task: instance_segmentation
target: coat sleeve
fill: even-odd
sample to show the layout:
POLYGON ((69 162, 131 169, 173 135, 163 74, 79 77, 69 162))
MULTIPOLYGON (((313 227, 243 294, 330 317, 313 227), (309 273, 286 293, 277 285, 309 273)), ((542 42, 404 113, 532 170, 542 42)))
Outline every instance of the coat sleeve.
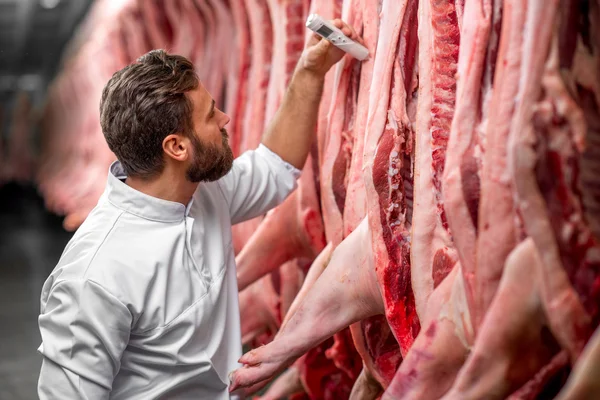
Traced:
POLYGON ((297 180, 300 175, 301 171, 283 160, 276 154, 262 144, 255 150, 247 151, 235 160, 231 171, 217 182, 220 187, 229 206, 233 225, 263 214, 281 203, 297 186, 297 180))
POLYGON ((52 399, 108 399, 114 378, 120 368, 121 356, 128 342, 131 328, 132 316, 128 308, 115 297, 98 284, 88 280, 61 281, 52 287, 46 301, 42 305, 39 325, 42 341, 39 350, 43 358, 38 384, 38 395, 41 400, 52 399))

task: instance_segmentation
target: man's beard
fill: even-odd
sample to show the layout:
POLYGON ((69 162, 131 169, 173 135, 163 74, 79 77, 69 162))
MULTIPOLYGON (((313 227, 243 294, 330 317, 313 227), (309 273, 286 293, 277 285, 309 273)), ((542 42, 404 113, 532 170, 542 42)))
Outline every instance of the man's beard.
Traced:
POLYGON ((228 173, 232 167, 234 157, 231 149, 228 143, 228 137, 226 129, 222 129, 222 148, 210 143, 206 143, 202 141, 194 134, 191 135, 191 140, 194 146, 194 158, 193 163, 186 172, 187 179, 192 182, 211 182, 219 179, 228 173))

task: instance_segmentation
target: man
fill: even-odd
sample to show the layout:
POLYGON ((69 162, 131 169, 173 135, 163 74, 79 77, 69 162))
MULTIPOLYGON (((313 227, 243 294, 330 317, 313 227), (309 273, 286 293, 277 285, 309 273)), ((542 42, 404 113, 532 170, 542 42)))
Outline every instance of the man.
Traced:
MULTIPOLYGON (((39 321, 42 343, 39 350, 43 356, 38 392, 41 399, 228 399, 228 373, 240 366, 241 345, 237 287, 230 225, 259 216, 282 202, 292 191, 311 146, 325 73, 345 54, 316 35, 308 42, 281 106, 258 149, 246 152, 234 161, 225 127, 230 119, 217 107, 194 73, 193 65, 185 58, 154 50, 115 74, 104 88, 100 108, 102 129, 109 147, 119 159, 110 168, 106 188, 96 207, 75 234, 43 288, 39 321)), ((358 39, 356 33, 340 20, 334 21, 348 36, 358 39)))

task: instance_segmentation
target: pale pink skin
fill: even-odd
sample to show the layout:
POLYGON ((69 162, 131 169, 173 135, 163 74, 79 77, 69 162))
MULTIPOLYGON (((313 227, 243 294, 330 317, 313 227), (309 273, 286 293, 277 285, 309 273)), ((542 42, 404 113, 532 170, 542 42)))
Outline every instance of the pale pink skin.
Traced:
POLYGON ((585 347, 570 376, 568 381, 556 400, 580 400, 591 399, 600 397, 600 381, 598 377, 600 373, 600 329, 597 328, 594 334, 585 347))
MULTIPOLYGON (((506 235, 495 236, 494 250, 477 253, 478 238, 464 197, 461 166, 467 159, 473 163, 471 173, 477 173, 478 164, 476 146, 483 141, 480 130, 485 128, 487 112, 487 103, 491 82, 484 80, 485 87, 481 87, 483 74, 490 72, 485 62, 488 51, 492 5, 490 1, 467 1, 464 9, 460 8, 459 23, 464 18, 469 21, 468 25, 462 24, 456 106, 448 146, 443 178, 444 196, 444 205, 461 262, 433 293, 426 303, 423 330, 385 396, 402 396, 406 398, 431 399, 437 398, 449 389, 468 353, 466 343, 472 343, 477 325, 472 323, 471 316, 483 314, 489 305, 489 300, 482 302, 481 297, 488 298, 494 294, 504 265, 504 260, 514 245, 512 197, 511 187, 502 184, 497 175, 506 174, 506 148, 501 144, 506 143, 508 130, 496 129, 504 117, 499 105, 492 112, 492 130, 488 134, 488 144, 483 161, 481 209, 493 205, 507 203, 507 207, 496 209, 491 221, 499 220, 500 228, 506 225, 506 235), (495 255, 489 263, 478 264, 477 257, 489 261, 490 253, 495 255), (481 271, 476 269, 476 265, 482 265, 481 271)), ((483 229, 483 243, 497 232, 495 225, 493 230, 483 229)), ((489 214, 480 212, 480 226, 490 223, 489 214)), ((498 91, 493 94, 502 99, 503 92, 498 91)), ((469 190, 480 190, 470 186, 469 190)))
POLYGON ((333 243, 329 243, 312 263, 310 268, 298 293, 293 300, 284 317, 282 324, 283 327, 295 313, 298 308, 312 288, 317 280, 321 275, 329 263, 334 249, 333 243))
MULTIPOLYGON (((476 234, 463 193, 461 169, 466 153, 474 162, 476 142, 482 142, 480 129, 487 114, 486 104, 491 82, 483 81, 489 86, 481 87, 483 74, 489 72, 484 62, 486 56, 491 22, 491 2, 477 1, 467 1, 465 9, 457 7, 458 23, 467 18, 469 29, 461 31, 461 50, 459 59, 456 107, 449 140, 443 177, 444 203, 449 225, 454 234, 454 244, 461 261, 461 265, 456 265, 453 271, 429 297, 425 297, 430 290, 422 291, 423 288, 430 288, 430 270, 424 272, 415 265, 413 282, 419 282, 415 288, 416 295, 419 300, 424 323, 421 333, 386 395, 420 399, 437 398, 449 388, 468 353, 466 344, 473 341, 473 328, 470 311, 483 307, 473 301, 473 280, 476 264, 476 234), (438 316, 439 312, 446 306, 451 312, 445 310, 438 316), (411 378, 413 371, 419 372, 411 378)), ((426 192, 415 196, 421 204, 428 196, 426 192)), ((495 193, 485 199, 492 203, 499 199, 495 193)), ((501 249, 507 246, 497 238, 495 248, 501 249)), ((417 212, 415 223, 420 223, 424 212, 417 212)), ((508 235, 506 242, 510 251, 512 236, 508 235)), ((486 152, 484 157, 493 157, 494 152, 486 152)), ((495 293, 496 287, 494 286, 486 291, 495 293)), ((414 227, 413 232, 421 232, 419 227, 414 227)), ((421 172, 421 182, 426 182, 421 172)), ((423 171, 428 174, 425 163, 423 171)), ((503 157, 501 152, 494 157, 503 157)), ((489 178, 481 184, 490 182, 489 178)), ((509 190, 509 201, 512 194, 509 190)), ((504 266, 501 260, 500 269, 504 266)))
POLYGON ((554 110, 571 125, 573 137, 585 136, 582 112, 570 98, 559 71, 558 50, 552 39, 555 15, 559 12, 558 1, 548 2, 508 3, 507 12, 514 24, 511 37, 515 42, 507 45, 506 54, 524 54, 520 64, 521 71, 517 76, 518 92, 508 140, 508 170, 515 187, 517 203, 528 238, 519 244, 507 259, 498 290, 483 320, 474 348, 446 399, 504 398, 524 384, 523 388, 513 397, 530 395, 540 389, 531 378, 545 374, 564 365, 568 359, 577 360, 590 330, 589 318, 563 268, 553 230, 551 226, 545 201, 541 194, 534 169, 537 161, 534 145, 538 140, 533 123, 534 110, 538 124, 546 123, 551 137, 558 137, 565 132, 551 123, 554 110), (543 328, 550 327, 553 338, 543 334, 543 328), (524 25, 527 29, 520 35, 524 25), (556 355, 559 348, 565 349, 556 355))
MULTIPOLYGON (((333 89, 334 77, 332 73, 328 73, 325 78, 323 93, 320 105, 317 125, 316 130, 316 136, 318 152, 318 164, 322 166, 329 133, 327 129, 328 125, 328 114, 331 101, 334 95, 333 89)), ((341 17, 341 2, 338 0, 311 0, 309 13, 316 13, 320 15, 324 18, 330 20, 341 17)), ((305 39, 305 43, 307 43, 313 32, 307 29, 305 39)))
POLYGON ((280 268, 281 291, 280 292, 280 314, 282 318, 287 315, 292 304, 303 286, 305 275, 303 268, 304 263, 297 259, 294 259, 283 264, 280 268))
MULTIPOLYGON (((186 10, 182 10, 176 2, 166 2, 164 5, 164 11, 169 24, 173 27, 179 27, 173 30, 173 40, 171 44, 172 50, 174 54, 180 54, 188 57, 191 55, 194 44, 194 37, 193 32, 194 28, 190 20, 190 13, 186 10)), ((205 16, 209 30, 213 30, 215 21, 207 7, 204 11, 205 16)), ((208 85, 212 86, 216 82, 212 82, 208 85)), ((213 68, 218 67, 217 65, 212 65, 213 68)), ((212 87, 206 90, 209 90, 214 88, 212 87)), ((214 30, 212 33, 214 36, 214 30)))
POLYGON ((292 363, 295 359, 337 332, 355 322, 384 311, 373 266, 370 246, 365 246, 370 235, 366 220, 337 247, 328 266, 313 286, 311 290, 291 317, 280 330, 274 341, 267 345, 245 354, 239 361, 246 365, 231 375, 231 390, 254 385, 271 377, 292 363))
POLYGON ((174 53, 184 55, 196 63, 197 71, 200 79, 219 105, 221 99, 221 95, 225 77, 228 58, 227 52, 220 50, 220 43, 233 41, 223 27, 230 25, 231 17, 228 10, 224 9, 223 5, 213 1, 185 0, 180 3, 179 9, 175 6, 175 2, 164 3, 166 17, 172 27, 178 27, 173 29, 173 42, 168 45, 174 53), (213 54, 209 59, 204 54, 213 54), (198 25, 204 28, 198 29, 198 25))
MULTIPOLYGON (((283 304, 283 298, 281 309, 284 316, 280 329, 286 324, 295 313, 306 297, 315 283, 327 266, 331 258, 334 248, 330 242, 317 257, 313 262, 304 280, 300 289, 292 299, 291 304, 283 304)), ((294 371, 294 374, 286 375, 285 379, 277 387, 277 391, 284 390, 285 387, 294 386, 291 377, 296 376, 294 371)), ((244 392, 250 394, 259 390, 267 384, 270 380, 266 380, 255 385, 245 389, 244 392)), ((293 369, 297 372, 300 364, 304 362, 304 356, 302 356, 288 369, 293 369)), ((241 303, 241 310, 245 309, 241 303)), ((293 261, 292 264, 297 264, 297 261, 293 261)), ((243 301, 240 295, 240 303, 243 301)), ((254 287, 255 283, 249 287, 254 287)), ((300 379, 299 374, 296 378, 300 379)), ((247 288, 244 293, 249 290, 247 288)))
MULTIPOLYGON (((481 176, 481 197, 479 211, 479 235, 477 239, 476 263, 470 288, 473 294, 471 309, 475 335, 497 289, 507 256, 516 246, 520 228, 516 222, 514 198, 514 188, 508 163, 508 136, 510 132, 510 123, 514 111, 513 102, 518 86, 518 73, 520 58, 518 52, 511 52, 511 45, 520 40, 520 29, 510 29, 519 24, 522 16, 519 10, 509 1, 505 1, 503 6, 500 1, 494 1, 493 10, 503 14, 503 26, 506 30, 499 51, 495 74, 495 81, 500 82, 492 93, 488 108, 484 110, 488 117, 486 133, 486 145, 481 176), (501 12, 500 7, 505 7, 501 12)), ((492 88, 484 87, 483 95, 492 88)))
MULTIPOLYGON (((309 156, 300 179, 298 190, 291 194, 286 201, 267 215, 258 226, 253 222, 247 226, 257 228, 244 243, 239 243, 247 234, 239 232, 243 228, 236 228, 236 248, 242 246, 236 259, 239 291, 243 289, 261 277, 277 268, 286 261, 299 257, 314 258, 324 246, 321 220, 315 187, 312 160, 309 156)), ((284 93, 304 46, 304 27, 302 18, 296 13, 304 8, 303 1, 297 0, 283 3, 278 0, 268 0, 269 10, 272 21, 277 19, 280 23, 274 25, 275 32, 273 47, 273 68, 267 94, 265 120, 270 121, 281 103, 284 93)))
POLYGON ((247 344, 266 331, 276 332, 280 326, 277 306, 279 301, 279 298, 273 287, 270 275, 265 277, 251 285, 239 294, 240 314, 242 338, 242 343, 247 344))
MULTIPOLYGON (((363 369, 353 388, 352 393, 372 393, 376 382, 382 390, 389 382, 380 374, 376 365, 376 361, 367 347, 365 333, 361 326, 361 321, 353 324, 349 327, 354 343, 355 347, 360 356, 363 361, 363 369), (368 387, 363 388, 365 385, 368 387)), ((365 398, 370 398, 365 395, 365 398)))
MULTIPOLYGON (((351 96, 351 75, 357 61, 346 55, 329 74, 333 79, 329 104, 327 124, 327 140, 324 151, 324 158, 320 164, 321 184, 321 199, 325 232, 327 240, 337 245, 344 239, 344 223, 343 216, 336 202, 332 183, 334 179, 334 166, 339 154, 345 151, 341 148, 342 140, 345 135, 355 137, 358 132, 358 126, 350 132, 344 132, 345 125, 351 118, 355 116, 358 109, 346 110, 347 96, 351 96), (346 111, 354 112, 354 115, 347 115, 346 111)), ((343 3, 342 14, 342 19, 352 26, 357 28, 361 25, 362 11, 358 0, 348 0, 343 3)), ((346 170, 346 180, 343 187, 347 188, 348 175, 350 170, 346 170)), ((352 154, 356 149, 356 142, 352 142, 352 154)), ((358 222, 362 219, 363 215, 358 222)))
MULTIPOLYGON (((284 203, 267 215, 265 219, 258 218, 233 227, 234 250, 238 256, 236 260, 238 267, 238 282, 241 290, 265 274, 279 267, 280 264, 293 258, 301 257, 314 258, 324 247, 323 230, 316 191, 311 156, 305 164, 298 188, 284 203), (287 233, 281 234, 282 228, 287 233)), ((283 12, 275 27, 277 31, 283 28, 285 35, 275 35, 273 39, 273 69, 265 94, 265 121, 270 121, 278 107, 304 45, 304 22, 297 16, 297 12, 306 9, 305 1, 285 2, 285 9, 279 8, 280 4, 275 0, 269 0, 269 19, 283 12), (289 35, 292 31, 299 35, 289 35)), ((253 119, 260 118, 249 110, 256 105, 248 105, 245 118, 244 135, 251 135, 241 140, 241 152, 257 144, 261 133, 254 122, 248 122, 248 118, 253 119)), ((321 8, 326 14, 329 9, 333 10, 333 2, 322 2, 313 6, 321 8)), ((324 108, 328 98, 326 85, 320 110, 324 108)), ((253 65, 249 79, 255 79, 259 72, 253 65)), ((252 32, 254 40, 262 32, 255 29, 252 32)), ((252 60, 256 62, 257 54, 252 60)))
POLYGON ((248 16, 252 47, 251 64, 249 79, 250 84, 249 91, 252 97, 252 101, 248 101, 244 116, 244 124, 242 150, 253 149, 259 145, 266 125, 269 122, 265 120, 265 110, 270 73, 269 69, 272 65, 273 41, 272 23, 270 17, 268 4, 266 0, 245 0, 248 16))
POLYGON ((296 258, 314 259, 325 246, 323 228, 315 184, 315 180, 311 156, 309 156, 298 182, 298 189, 293 193, 280 205, 269 212, 249 239, 236 258, 238 285, 240 291, 289 260, 296 258))
POLYGON ((517 104, 520 108, 509 143, 514 179, 519 201, 519 206, 526 232, 533 240, 540 253, 543 270, 539 278, 539 287, 541 298, 550 328, 562 348, 566 350, 573 361, 579 356, 592 329, 589 318, 563 267, 555 237, 540 189, 536 181, 535 164, 537 159, 533 146, 537 139, 531 117, 542 86, 548 95, 545 101, 556 105, 559 111, 572 126, 574 136, 585 135, 585 131, 580 132, 584 126, 582 114, 569 96, 559 74, 559 62, 556 50, 551 48, 552 30, 553 25, 547 21, 553 21, 560 10, 557 0, 550 2, 541 2, 530 3, 527 16, 527 25, 532 27, 523 44, 523 53, 529 56, 523 60, 522 86, 519 95, 523 104, 517 104), (538 51, 550 47, 550 54, 547 61, 542 55, 548 53, 538 51))
POLYGON ((222 95, 224 86, 226 82, 228 69, 230 62, 232 51, 229 51, 229 46, 223 46, 223 43, 232 44, 234 40, 234 33, 231 27, 233 23, 233 18, 230 10, 226 3, 220 0, 209 0, 208 2, 213 9, 216 28, 214 34, 210 38, 214 46, 213 54, 215 59, 215 66, 209 70, 209 76, 208 80, 214 81, 215 85, 213 91, 209 91, 219 105, 223 100, 222 95))
MULTIPOLYGON (((420 320, 424 320, 429 298, 434 290, 434 281, 433 277, 435 256, 439 251, 446 252, 449 264, 453 264, 459 259, 451 237, 442 225, 438 212, 438 205, 435 196, 436 191, 433 183, 432 124, 438 122, 432 118, 432 108, 435 102, 436 81, 434 77, 434 70, 435 60, 441 51, 434 46, 434 33, 431 25, 434 18, 444 19, 431 8, 430 1, 419 1, 419 47, 418 51, 419 69, 419 95, 416 122, 416 137, 414 183, 414 200, 411 239, 411 277, 417 312, 420 320)), ((450 97, 450 93, 446 91, 440 100, 450 97)), ((441 2, 440 6, 445 5, 449 2, 441 2)))
POLYGON ((456 43, 445 40, 446 35, 435 30, 443 27, 456 33, 457 26, 438 24, 447 19, 448 13, 456 12, 450 2, 420 1, 418 10, 419 30, 418 64, 419 68, 419 95, 416 113, 414 195, 411 241, 411 277, 417 312, 421 325, 421 330, 384 395, 386 399, 404 398, 409 399, 437 399, 450 387, 455 376, 466 357, 464 338, 469 329, 468 307, 464 295, 464 285, 457 252, 452 239, 442 224, 439 205, 434 184, 433 152, 437 151, 448 158, 452 156, 441 142, 435 145, 433 136, 439 131, 452 134, 450 122, 447 117, 454 112, 451 89, 441 89, 454 78, 455 64, 440 61, 449 54, 456 54, 456 43), (445 253, 445 264, 436 265, 436 254, 445 253), (442 275, 442 281, 434 289, 434 276, 442 275), (444 116, 444 120, 432 116, 434 110, 444 116))
MULTIPOLYGON (((321 179, 324 184, 321 192, 328 240, 336 244, 351 233, 366 216, 366 193, 364 185, 364 172, 362 167, 364 155, 364 140, 369 109, 369 97, 374 88, 371 84, 373 79, 374 54, 379 34, 379 2, 366 2, 357 0, 343 2, 342 18, 358 31, 362 28, 361 36, 367 48, 371 50, 371 57, 360 64, 360 76, 353 76, 358 61, 347 57, 338 63, 331 75, 335 76, 332 100, 329 108, 327 154, 321 165, 321 179), (346 150, 351 145, 351 158, 347 166, 344 182, 346 197, 342 214, 339 209, 334 197, 331 185, 333 174, 333 167, 339 153, 346 150), (357 95, 357 102, 351 108, 347 108, 347 97, 357 95), (340 147, 342 135, 348 137, 344 148, 340 147), (358 93, 355 92, 355 84, 359 84, 358 93)), ((358 322, 350 327, 355 347, 363 360, 364 367, 363 374, 378 376, 371 353, 364 347, 363 332, 358 322)), ((363 379, 358 379, 355 384, 355 391, 365 398, 366 394, 373 391, 357 389, 370 381, 363 379)), ((338 335, 333 337, 337 344, 338 335)))
POLYGON ((140 9, 144 19, 144 24, 147 28, 148 35, 150 38, 151 44, 153 48, 165 48, 168 44, 168 40, 165 33, 159 23, 157 14, 161 11, 151 4, 143 4, 142 0, 138 0, 138 4, 140 4, 140 9))
POLYGON ((460 372, 452 388, 443 398, 444 400, 457 399, 465 400, 485 398, 496 399, 503 399, 526 382, 542 367, 550 361, 553 355, 552 350, 541 345, 544 341, 542 330, 546 320, 544 315, 539 291, 535 285, 542 268, 540 255, 531 239, 527 239, 516 247, 508 257, 501 282, 496 295, 484 319, 477 339, 469 357, 460 372))
POLYGON ((279 377, 274 381, 265 394, 255 399, 258 400, 278 400, 299 392, 305 392, 300 377, 300 372, 293 364, 279 377))
MULTIPOLYGON (((245 0, 245 6, 248 11, 248 17, 252 47, 251 65, 248 78, 249 84, 248 91, 252 96, 252 101, 247 102, 243 115, 243 129, 241 133, 240 152, 257 148, 260 143, 265 126, 265 111, 268 88, 273 47, 273 38, 271 22, 267 0, 245 0)), ((259 226, 263 218, 262 216, 232 226, 232 236, 235 254, 238 254, 259 226)))
POLYGON ((302 12, 304 5, 304 0, 267 0, 272 21, 277 21, 273 25, 274 34, 273 37, 273 62, 267 95, 265 115, 265 120, 270 122, 279 107, 291 78, 294 69, 304 48, 305 24, 306 19, 303 18, 302 12))
MULTIPOLYGON (((479 187, 473 184, 480 179, 477 174, 481 173, 481 200, 479 204, 479 217, 481 221, 492 218, 488 223, 509 220, 509 230, 513 222, 512 192, 509 185, 503 193, 507 196, 507 210, 503 212, 491 212, 488 208, 493 205, 497 207, 501 198, 496 193, 484 193, 484 189, 491 185, 490 192, 496 183, 488 170, 496 166, 497 174, 505 172, 506 151, 492 153, 496 148, 490 143, 493 135, 488 134, 486 147, 483 156, 483 171, 479 171, 482 160, 481 133, 487 124, 487 108, 483 103, 492 86, 481 86, 486 65, 491 27, 492 0, 467 0, 464 10, 464 17, 469 24, 462 24, 456 96, 456 104, 446 156, 443 178, 443 191, 444 207, 447 212, 448 222, 459 257, 466 286, 469 306, 476 330, 477 315, 483 310, 487 309, 487 305, 474 301, 479 299, 481 289, 475 287, 481 278, 476 266, 481 265, 484 273, 490 270, 494 271, 493 275, 498 275, 497 270, 501 272, 506 255, 490 257, 488 252, 477 252, 477 233, 477 227, 471 217, 467 201, 464 196, 466 191, 479 198, 479 187), (477 262, 477 256, 483 256, 485 261, 481 263, 477 262), (462 172, 465 167, 469 172, 462 172), (471 178, 470 182, 462 181, 471 178)), ((483 235, 493 236, 496 241, 501 241, 492 248, 508 248, 507 255, 514 245, 514 233, 509 231, 505 234, 498 232, 499 227, 495 223, 491 228, 483 231, 483 235)), ((492 133, 497 131, 497 124, 501 121, 491 120, 492 133)), ((506 127, 505 137, 508 133, 508 121, 504 120, 506 127)), ((487 292, 495 293, 496 287, 491 287, 487 292)))
MULTIPOLYGON (((103 191, 108 167, 115 158, 106 144, 99 125, 99 117, 97 110, 104 82, 108 80, 113 72, 125 66, 129 61, 129 55, 120 41, 122 26, 113 26, 103 35, 92 35, 86 45, 76 49, 52 85, 48 96, 53 105, 47 109, 43 119, 45 144, 42 151, 37 179, 40 191, 45 199, 46 206, 49 210, 67 217, 64 223, 67 229, 74 230, 82 223, 96 203, 103 191), (108 53, 112 54, 109 62, 90 64, 87 60, 104 56, 108 53)), ((97 23, 108 16, 96 15, 99 19, 91 22, 97 23)))
MULTIPOLYGON (((344 231, 344 237, 350 234, 358 225, 367 214, 366 193, 364 186, 364 174, 363 170, 364 144, 369 107, 369 99, 372 88, 373 72, 375 60, 374 54, 370 54, 370 58, 362 62, 359 85, 359 90, 354 121, 354 141, 350 166, 348 172, 348 180, 343 219, 344 231)), ((379 28, 378 1, 364 1, 356 0, 361 10, 361 16, 363 28, 362 37, 366 47, 372 52, 377 46, 379 28)), ((352 15, 357 8, 356 4, 349 2, 348 14, 352 15)))
POLYGON ((466 358, 468 353, 463 340, 457 335, 457 331, 464 332, 463 321, 460 313, 461 307, 466 308, 463 286, 459 263, 431 294, 425 313, 429 318, 421 320, 421 331, 383 396, 383 400, 404 399, 438 399, 450 388, 455 377, 466 358))
POLYGON ((355 382, 349 400, 370 400, 378 398, 382 393, 383 389, 379 383, 371 374, 366 366, 363 366, 361 373, 355 382))
POLYGON ((242 250, 244 246, 248 243, 250 239, 253 235, 258 229, 264 217, 260 216, 255 218, 254 218, 232 226, 232 243, 234 251, 234 254, 239 254, 242 250))
POLYGON ((418 84, 416 76, 416 30, 414 37, 408 32, 413 33, 408 25, 413 23, 411 17, 417 18, 417 3, 409 1, 384 1, 382 5, 382 17, 373 69, 373 77, 369 98, 369 108, 364 146, 363 167, 366 200, 377 274, 386 309, 386 316, 390 327, 399 346, 399 351, 404 355, 414 338, 405 332, 417 324, 414 310, 409 318, 403 319, 396 314, 396 309, 403 309, 411 303, 409 263, 403 263, 402 257, 408 257, 410 232, 410 209, 415 210, 411 203, 413 180, 413 157, 404 155, 413 151, 414 132, 413 127, 417 99, 411 94, 418 84), (402 281, 407 281, 402 294, 398 293, 388 278, 396 273, 400 274, 402 281), (403 254, 397 258, 388 253, 390 244, 395 241, 399 242, 398 251, 403 254), (386 242, 385 236, 388 232, 391 238, 386 242), (404 304, 400 304, 404 295, 407 299, 404 304), (403 73, 411 74, 404 78, 403 73), (409 57, 412 52, 415 58, 409 57))
POLYGON ((239 150, 241 138, 241 133, 239 128, 242 126, 240 122, 242 113, 249 98, 247 91, 248 82, 247 77, 250 66, 250 38, 247 18, 243 0, 230 0, 229 3, 231 9, 232 21, 236 28, 235 42, 235 49, 232 53, 228 69, 226 102, 224 111, 229 115, 232 121, 227 128, 230 138, 230 146, 235 156, 239 156, 239 150))
POLYGON ((262 334, 268 331, 275 333, 279 329, 282 316, 286 315, 292 303, 297 296, 303 284, 304 278, 304 273, 299 260, 292 260, 282 265, 279 269, 279 295, 274 287, 272 278, 269 274, 239 293, 242 340, 242 344, 248 344, 262 334))
MULTIPOLYGON (((550 43, 549 39, 556 3, 529 2, 529 8, 524 16, 524 5, 507 3, 504 28, 514 36, 506 37, 497 79, 506 79, 508 84, 516 82, 520 87, 501 86, 505 93, 498 89, 498 96, 505 95, 508 99, 517 98, 516 111, 507 110, 508 117, 514 114, 509 136, 501 129, 488 134, 490 159, 498 161, 483 177, 493 184, 483 187, 483 196, 503 195, 498 190, 506 191, 506 182, 510 186, 513 177, 525 228, 532 238, 520 244, 507 260, 497 293, 498 277, 491 273, 475 293, 484 297, 475 305, 490 304, 471 354, 446 398, 451 399, 504 398, 522 385, 551 360, 553 352, 549 345, 541 345, 541 330, 546 318, 550 320, 552 331, 572 357, 576 357, 585 334, 586 316, 560 264, 552 230, 545 214, 545 204, 538 191, 534 173, 535 157, 532 148, 534 138, 531 122, 531 107, 536 100, 547 52, 541 50, 550 43), (508 60, 506 73, 502 68, 504 57, 518 57, 521 46, 529 57, 521 61, 508 60), (509 368, 522 359, 533 360, 517 370, 509 368), (531 33, 519 35, 526 18, 531 33), (507 78, 502 74, 515 75, 514 79, 507 78), (551 294, 552 298, 545 299, 544 293, 551 294), (538 252, 537 248, 544 248, 544 252, 538 252), (516 26, 510 29, 509 21, 516 26)), ((499 197, 494 211, 499 212, 500 228, 505 227, 507 241, 498 249, 502 257, 495 256, 495 262, 505 257, 515 236, 510 215, 510 194, 499 197), (507 207, 498 207, 503 199, 507 203, 507 207)), ((553 80, 548 76, 546 90, 550 93, 561 91, 553 86, 553 80)), ((560 365, 562 358, 556 358, 549 366, 560 365)), ((577 112, 571 109, 570 117, 577 120, 577 112)), ((495 222, 484 218, 481 223, 495 222)), ((478 254, 482 260, 489 255, 478 254)), ((409 363, 407 358, 401 370, 409 363)), ((503 113, 500 108, 493 110, 503 113)))

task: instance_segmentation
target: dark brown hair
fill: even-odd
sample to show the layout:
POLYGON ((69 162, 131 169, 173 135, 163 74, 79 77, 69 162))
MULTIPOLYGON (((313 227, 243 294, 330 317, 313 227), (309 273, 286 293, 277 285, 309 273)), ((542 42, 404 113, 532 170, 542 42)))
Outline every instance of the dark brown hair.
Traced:
POLYGON ((184 57, 167 53, 163 50, 153 50, 139 58, 136 62, 115 73, 103 89, 100 105, 100 120, 103 133, 110 149, 122 164, 127 175, 136 177, 149 178, 161 172, 164 166, 162 142, 166 136, 179 132, 189 136, 193 131, 192 114, 192 103, 184 94, 198 87, 199 81, 192 63, 184 57))

